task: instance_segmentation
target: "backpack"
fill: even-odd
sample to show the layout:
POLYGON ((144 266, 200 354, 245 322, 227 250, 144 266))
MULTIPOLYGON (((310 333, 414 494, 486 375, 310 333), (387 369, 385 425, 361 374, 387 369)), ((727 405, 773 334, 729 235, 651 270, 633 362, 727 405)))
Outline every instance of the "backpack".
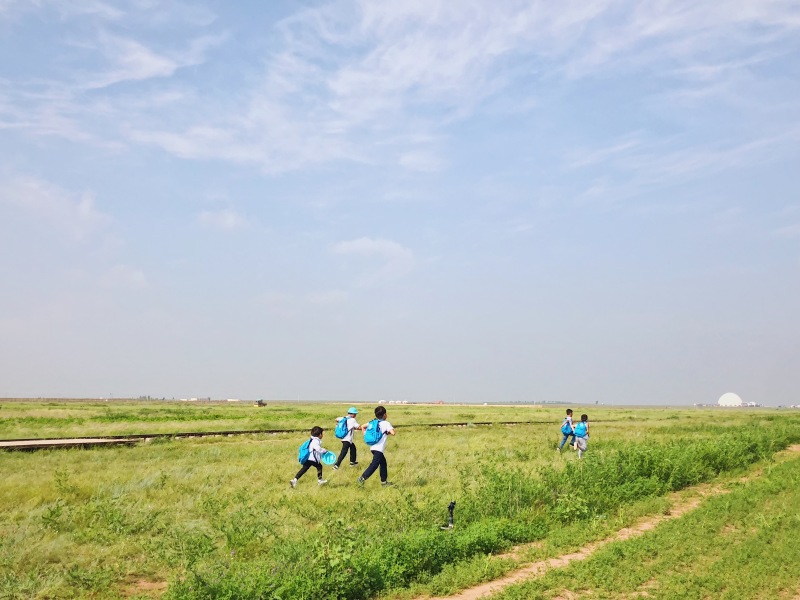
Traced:
POLYGON ((349 431, 347 424, 348 417, 344 416, 338 421, 334 431, 335 435, 338 439, 344 439, 348 435, 349 431))
POLYGON ((573 431, 569 423, 566 418, 565 419, 561 427, 561 431, 563 435, 568 435, 573 433, 573 431))
POLYGON ((585 437, 587 433, 587 422, 580 421, 576 426, 575 429, 575 435, 578 437, 585 437))
POLYGON ((298 456, 298 460, 300 464, 304 464, 308 460, 310 456, 310 451, 309 446, 312 438, 308 438, 310 439, 306 441, 299 447, 298 456))
POLYGON ((382 438, 384 434, 380 429, 380 419, 372 419, 367 425, 363 435, 364 442, 370 446, 377 444, 382 438))

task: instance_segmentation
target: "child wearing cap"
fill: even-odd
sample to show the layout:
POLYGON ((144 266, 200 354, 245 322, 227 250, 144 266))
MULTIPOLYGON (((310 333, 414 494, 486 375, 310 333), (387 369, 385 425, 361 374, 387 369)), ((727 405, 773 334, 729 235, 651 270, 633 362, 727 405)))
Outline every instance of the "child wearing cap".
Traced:
MULTIPOLYGON (((385 454, 385 449, 388 435, 396 435, 393 426, 386 420, 387 412, 384 406, 379 406, 375 408, 375 416, 378 421, 377 425, 382 434, 380 440, 376 443, 370 446, 373 457, 372 462, 357 481, 359 485, 363 485, 368 478, 379 468, 380 479, 383 486, 389 486, 394 485, 386 479, 388 479, 388 469, 385 454)), ((369 425, 361 425, 362 432, 366 430, 369 425)))
POLYGON ((578 458, 581 458, 583 454, 587 449, 588 446, 589 430, 588 414, 582 414, 580 422, 576 424, 575 428, 576 442, 576 448, 578 452, 578 458))
POLYGON ((336 418, 337 426, 341 420, 345 420, 347 432, 345 436, 341 438, 342 442, 342 449, 333 469, 337 470, 349 451, 350 459, 349 466, 353 467, 358 465, 357 458, 357 450, 353 438, 354 430, 361 427, 356 420, 356 416, 358 412, 357 407, 350 407, 346 416, 336 418))
POLYGON ((318 476, 318 485, 322 486, 328 482, 323 478, 321 457, 328 451, 320 445, 323 437, 324 431, 320 426, 314 426, 310 432, 311 438, 308 447, 309 454, 302 467, 290 482, 290 487, 295 488, 299 479, 312 467, 316 468, 318 476))

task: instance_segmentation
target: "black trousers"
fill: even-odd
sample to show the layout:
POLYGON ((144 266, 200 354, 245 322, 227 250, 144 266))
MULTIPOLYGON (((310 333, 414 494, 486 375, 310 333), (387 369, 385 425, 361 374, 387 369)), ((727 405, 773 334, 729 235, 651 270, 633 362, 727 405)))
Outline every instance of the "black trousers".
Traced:
POLYGON ((318 462, 310 460, 307 459, 294 478, 299 480, 302 476, 308 470, 312 467, 315 467, 317 470, 318 479, 322 480, 322 465, 318 462))
POLYGON ((342 444, 342 449, 340 454, 337 460, 336 465, 338 468, 346 456, 349 449, 350 459, 350 463, 355 463, 357 454, 356 446, 353 442, 343 441, 342 444))
POLYGON ((381 481, 383 482, 387 481, 388 475, 388 471, 387 462, 383 452, 372 450, 373 458, 371 463, 361 476, 365 480, 369 478, 373 474, 376 469, 380 468, 379 472, 381 481))

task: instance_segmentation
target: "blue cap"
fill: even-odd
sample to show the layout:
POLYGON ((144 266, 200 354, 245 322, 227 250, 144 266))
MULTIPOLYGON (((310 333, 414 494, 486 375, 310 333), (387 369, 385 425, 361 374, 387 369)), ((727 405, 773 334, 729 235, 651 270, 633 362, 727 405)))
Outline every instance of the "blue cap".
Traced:
POLYGON ((348 414, 357 414, 358 412, 357 408, 355 407, 350 407, 348 410, 348 414))

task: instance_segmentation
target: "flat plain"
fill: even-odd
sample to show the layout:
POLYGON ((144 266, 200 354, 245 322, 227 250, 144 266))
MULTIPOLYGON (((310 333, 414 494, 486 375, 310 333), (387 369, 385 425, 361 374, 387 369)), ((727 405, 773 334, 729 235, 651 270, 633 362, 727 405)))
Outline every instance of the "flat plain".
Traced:
MULTIPOLYGON (((587 412, 593 427, 589 450, 580 462, 572 451, 556 452, 564 406, 387 405, 388 419, 398 430, 386 449, 392 488, 381 488, 376 475, 361 489, 355 481, 369 461, 369 449, 358 439, 359 467, 324 471, 329 483, 319 488, 311 471, 292 490, 287 484, 298 468, 296 450, 313 424, 327 429, 322 445, 337 452, 341 444, 333 435, 334 421, 349 405, 326 403, 270 403, 260 409, 249 403, 52 401, 0 401, 0 439, 288 429, 291 433, 156 439, 130 447, 0 453, 0 598, 415 598, 453 594, 501 577, 535 561, 568 553, 607 537, 640 519, 671 512, 676 494, 691 494, 707 484, 727 493, 707 495, 697 507, 637 538, 609 544, 586 558, 496 592, 504 597, 674 597, 677 589, 683 597, 794 597, 800 586, 793 569, 769 568, 761 556, 769 549, 770 565, 797 564, 797 551, 790 542, 800 535, 798 461, 785 450, 800 441, 800 413, 783 410, 571 406, 577 415, 587 412), (442 530, 450 501, 456 501, 454 529, 442 530)), ((366 421, 375 405, 359 404, 361 423, 366 421)))

